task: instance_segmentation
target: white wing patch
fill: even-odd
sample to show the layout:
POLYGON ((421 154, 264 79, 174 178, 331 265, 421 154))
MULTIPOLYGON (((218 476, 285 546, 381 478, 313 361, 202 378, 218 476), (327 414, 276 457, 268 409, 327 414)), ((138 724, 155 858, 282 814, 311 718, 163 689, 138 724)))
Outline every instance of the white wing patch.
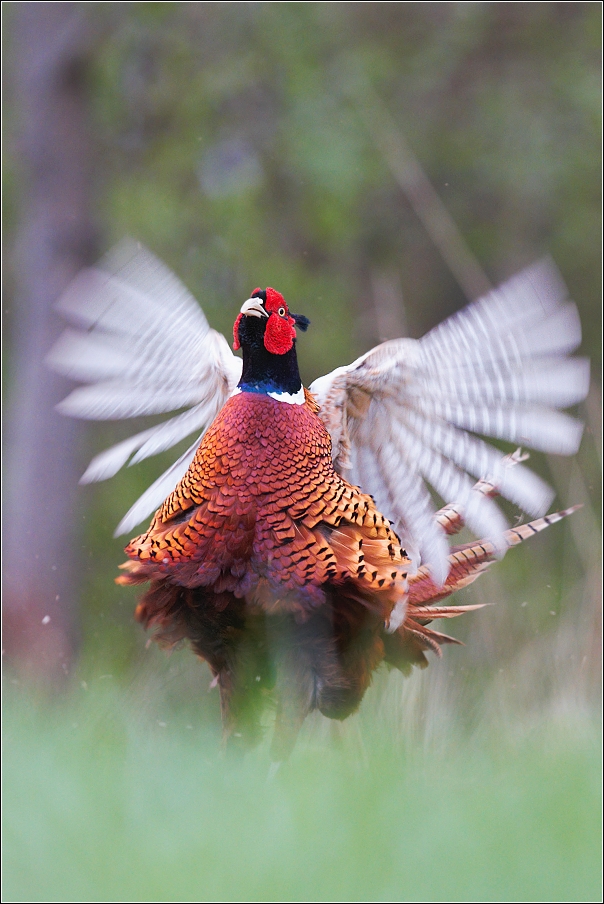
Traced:
POLYGON ((321 406, 321 415, 332 437, 335 467, 370 494, 401 535, 415 564, 429 563, 433 577, 443 583, 448 570, 447 547, 441 528, 435 523, 428 484, 446 501, 461 505, 469 528, 492 542, 502 555, 505 550, 505 519, 491 499, 472 491, 473 478, 492 476, 502 494, 533 516, 543 515, 552 501, 553 491, 526 467, 502 467, 503 454, 473 434, 489 436, 554 454, 573 454, 579 446, 583 424, 558 410, 583 400, 589 388, 589 363, 584 359, 567 357, 582 341, 577 308, 567 300, 566 288, 554 264, 547 259, 527 269, 436 327, 421 340, 401 339, 383 343, 347 367, 341 367, 314 382, 310 388, 321 406))

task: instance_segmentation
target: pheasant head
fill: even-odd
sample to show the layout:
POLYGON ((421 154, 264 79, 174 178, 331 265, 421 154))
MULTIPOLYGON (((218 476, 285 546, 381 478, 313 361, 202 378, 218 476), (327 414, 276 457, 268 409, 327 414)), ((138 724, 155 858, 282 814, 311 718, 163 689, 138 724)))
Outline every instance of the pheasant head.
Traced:
POLYGON ((305 316, 291 313, 283 296, 268 286, 266 290, 256 289, 242 307, 234 325, 234 348, 243 350, 243 369, 239 387, 242 391, 296 395, 302 391, 295 346, 296 326, 305 332, 310 322, 305 316))

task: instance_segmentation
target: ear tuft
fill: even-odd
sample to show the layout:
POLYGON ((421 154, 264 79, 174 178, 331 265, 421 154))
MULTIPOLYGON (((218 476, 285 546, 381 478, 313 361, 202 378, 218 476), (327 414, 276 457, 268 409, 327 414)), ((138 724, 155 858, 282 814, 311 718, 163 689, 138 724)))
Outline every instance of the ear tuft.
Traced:
POLYGON ((294 320, 296 325, 300 330, 305 332, 310 324, 310 320, 303 315, 291 314, 294 320))

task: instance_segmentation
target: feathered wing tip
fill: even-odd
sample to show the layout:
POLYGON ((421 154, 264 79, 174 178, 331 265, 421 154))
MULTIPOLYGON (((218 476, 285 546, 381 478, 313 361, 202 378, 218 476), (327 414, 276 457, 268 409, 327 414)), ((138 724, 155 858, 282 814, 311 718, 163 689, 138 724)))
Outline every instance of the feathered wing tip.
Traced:
POLYGON ((191 294, 168 267, 139 242, 127 237, 120 242, 103 257, 96 267, 86 268, 75 278, 57 303, 57 310, 69 321, 89 327, 99 324, 105 329, 117 327, 120 332, 138 333, 140 326, 147 319, 152 320, 158 313, 169 314, 176 318, 194 319, 198 325, 203 324, 209 330, 206 318, 191 294), (135 317, 132 321, 124 323, 121 318, 127 310, 135 317), (144 300, 144 310, 140 308, 140 300, 144 300))
POLYGON ((194 457, 202 437, 198 437, 182 456, 167 469, 142 495, 128 511, 118 525, 114 533, 114 537, 128 534, 159 507, 185 474, 194 457))
POLYGON ((111 478, 127 461, 131 465, 169 448, 182 439, 211 421, 214 417, 216 404, 214 399, 208 404, 203 403, 171 419, 133 436, 105 450, 94 458, 81 478, 79 483, 86 484, 111 478))
POLYGON ((454 315, 420 340, 423 361, 419 408, 425 417, 445 420, 459 428, 510 441, 555 454, 572 454, 577 450, 583 429, 580 423, 555 410, 575 403, 585 398, 589 383, 589 363, 583 359, 566 359, 581 342, 581 327, 576 306, 567 300, 566 286, 552 260, 546 259, 528 268, 488 295, 454 315))

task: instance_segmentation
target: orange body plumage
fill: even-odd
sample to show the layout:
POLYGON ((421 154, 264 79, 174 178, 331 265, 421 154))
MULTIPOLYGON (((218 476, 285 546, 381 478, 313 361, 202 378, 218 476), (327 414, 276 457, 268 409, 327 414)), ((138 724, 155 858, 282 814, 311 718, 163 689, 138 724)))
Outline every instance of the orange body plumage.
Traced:
POLYGON ((187 637, 218 678, 226 729, 255 738, 260 728, 249 714, 250 698, 274 683, 278 662, 286 657, 289 691, 281 695, 277 741, 279 755, 285 755, 305 715, 315 707, 331 717, 344 718, 358 706, 372 673, 385 656, 383 636, 396 603, 405 599, 409 561, 387 519, 377 511, 373 499, 345 481, 333 468, 330 438, 309 392, 304 405, 287 405, 266 395, 242 392, 230 398, 207 432, 185 476, 157 512, 148 531, 130 542, 121 583, 153 582, 137 608, 137 619, 156 629, 158 641, 169 646, 187 637), (267 622, 279 623, 278 638, 267 622))

